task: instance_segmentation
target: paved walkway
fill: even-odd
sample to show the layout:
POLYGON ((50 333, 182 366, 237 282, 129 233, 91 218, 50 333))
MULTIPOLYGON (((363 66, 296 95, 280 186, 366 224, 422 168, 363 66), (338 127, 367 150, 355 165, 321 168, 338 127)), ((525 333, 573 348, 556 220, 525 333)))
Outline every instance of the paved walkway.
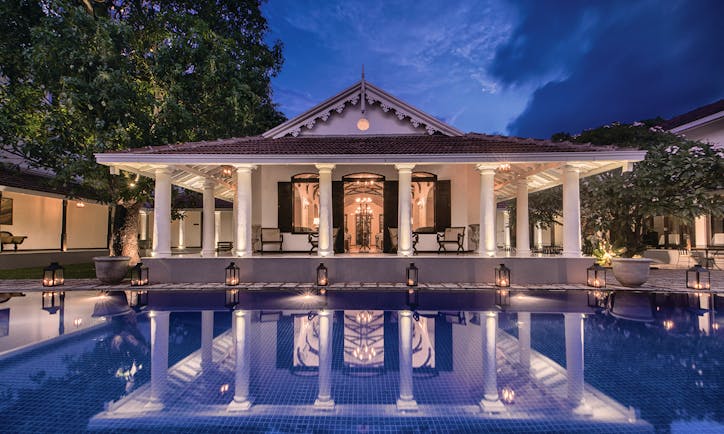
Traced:
MULTIPOLYGON (((652 269, 649 280, 638 289, 645 291, 678 291, 691 292, 685 288, 686 268, 666 268, 664 269, 652 269)), ((130 286, 128 281, 118 285, 101 284, 97 279, 67 279, 61 290, 66 291, 81 290, 90 291, 106 291, 138 289, 130 286)), ((222 283, 210 282, 212 283, 173 283, 153 284, 142 289, 153 291, 161 290, 196 291, 219 291, 229 289, 222 283)), ((329 287, 330 291, 339 290, 364 290, 368 289, 398 291, 405 291, 408 287, 402 283, 374 283, 350 282, 334 284, 329 287)), ((43 287, 39 279, 0 280, 0 292, 19 292, 48 291, 50 288, 43 287)), ((242 283, 238 287, 251 290, 310 290, 316 288, 311 282, 289 283, 242 283)), ((491 283, 451 283, 429 284, 421 283, 418 288, 424 290, 488 290, 499 289, 491 283)), ((536 284, 514 285, 509 288, 513 291, 520 290, 591 290, 584 284, 536 284)), ((711 270, 711 290, 715 293, 724 293, 724 271, 711 270)), ((632 289, 620 286, 610 270, 607 273, 607 290, 628 290, 632 289)))

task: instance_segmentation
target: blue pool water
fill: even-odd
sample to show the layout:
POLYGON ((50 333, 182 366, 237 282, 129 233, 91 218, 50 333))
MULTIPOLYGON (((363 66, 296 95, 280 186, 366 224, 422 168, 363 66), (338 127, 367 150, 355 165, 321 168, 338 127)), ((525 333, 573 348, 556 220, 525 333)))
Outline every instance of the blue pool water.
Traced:
MULTIPOLYGON (((154 431, 175 432, 544 432, 724 432, 724 345, 716 309, 722 298, 714 299, 714 308, 703 309, 701 301, 670 294, 647 295, 626 299, 622 296, 597 310, 571 299, 559 305, 560 311, 533 312, 527 325, 527 312, 501 305, 497 314, 496 369, 497 390, 516 393, 503 413, 485 414, 479 406, 484 390, 484 313, 461 310, 420 310, 412 332, 412 383, 418 411, 401 413, 395 406, 401 390, 399 311, 386 309, 336 310, 331 317, 331 394, 336 409, 326 412, 313 407, 319 389, 320 323, 315 309, 251 310, 247 339, 249 351, 249 412, 229 413, 226 408, 235 395, 235 360, 231 311, 216 311, 213 324, 214 346, 213 366, 197 373, 202 324, 201 312, 177 311, 170 314, 168 333, 169 381, 162 411, 139 411, 132 403, 149 397, 152 358, 150 317, 146 311, 130 311, 103 319, 92 316, 99 299, 96 293, 77 293, 67 297, 63 312, 42 311, 39 294, 29 293, 0 304, 0 432, 154 431), (571 411, 566 380, 566 338, 573 312, 582 326, 585 383, 593 415, 580 416, 571 411), (529 370, 521 364, 519 334, 522 326, 530 329, 532 355, 529 370)), ((546 294, 536 293, 536 303, 547 303, 546 294)))

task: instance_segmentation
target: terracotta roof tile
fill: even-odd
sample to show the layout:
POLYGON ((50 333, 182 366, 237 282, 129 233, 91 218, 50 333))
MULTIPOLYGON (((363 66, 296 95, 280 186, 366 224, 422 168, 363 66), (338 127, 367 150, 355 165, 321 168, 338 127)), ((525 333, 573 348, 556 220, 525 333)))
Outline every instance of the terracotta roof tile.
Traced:
POLYGON ((607 151, 616 148, 566 142, 553 142, 545 140, 468 133, 463 136, 454 137, 441 135, 395 136, 310 136, 273 138, 264 138, 260 136, 223 139, 214 141, 192 142, 133 149, 119 152, 138 154, 225 154, 248 155, 407 155, 471 154, 550 152, 586 152, 607 151))

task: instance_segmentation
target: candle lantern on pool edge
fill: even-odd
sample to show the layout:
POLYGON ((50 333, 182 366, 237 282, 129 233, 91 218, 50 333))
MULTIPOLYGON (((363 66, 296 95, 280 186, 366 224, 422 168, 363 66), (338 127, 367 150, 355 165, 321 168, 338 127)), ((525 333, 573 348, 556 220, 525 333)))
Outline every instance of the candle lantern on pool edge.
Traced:
POLYGON ((235 286, 239 284, 240 280, 240 270, 238 266, 236 266, 234 262, 231 262, 230 265, 225 268, 225 284, 228 286, 235 286))
POLYGON ((42 309, 50 313, 51 315, 56 313, 61 307, 62 301, 63 303, 64 293, 60 291, 43 291, 41 295, 42 299, 42 309))
POLYGON ((146 265, 145 267, 141 261, 132 268, 131 273, 131 286, 147 286, 149 283, 149 269, 146 265))
POLYGON ((238 304, 239 300, 239 290, 235 288, 233 289, 227 289, 225 295, 225 307, 232 309, 238 304))
POLYGON ((324 265, 323 263, 319 263, 321 264, 317 267, 316 274, 316 285, 321 287, 325 287, 328 286, 329 282, 328 277, 328 270, 324 265))
POLYGON ((52 262, 48 267, 44 268, 43 273, 43 278, 42 282, 43 286, 48 287, 59 286, 64 284, 64 268, 56 262, 52 262))
POLYGON ((406 268, 406 283, 408 287, 414 287, 418 286, 418 269, 413 262, 406 268))
POLYGON ((587 268, 587 286, 597 288, 606 288, 606 269, 597 263, 594 263, 591 267, 587 268))
POLYGON ((686 271, 686 287, 690 289, 698 289, 708 290, 711 288, 710 283, 710 274, 709 270, 703 267, 699 263, 686 271))
POLYGON ((502 287, 509 287, 510 285, 511 270, 503 264, 499 264, 501 265, 495 269, 495 286, 502 287))
POLYGON ((128 303, 129 307, 139 310, 144 307, 148 305, 148 291, 144 290, 131 290, 128 298, 128 303))

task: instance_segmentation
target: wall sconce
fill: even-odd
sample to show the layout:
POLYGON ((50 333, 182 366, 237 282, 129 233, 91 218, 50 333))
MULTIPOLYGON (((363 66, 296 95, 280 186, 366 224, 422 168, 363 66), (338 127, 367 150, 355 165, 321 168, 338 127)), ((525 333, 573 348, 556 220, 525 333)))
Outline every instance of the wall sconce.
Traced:
POLYGON ((587 268, 587 284, 589 287, 600 288, 606 288, 606 269, 597 263, 594 263, 592 266, 587 268))
POLYGON ((509 287, 511 280, 511 270, 504 265, 505 264, 500 264, 500 266, 495 268, 495 286, 502 287, 509 287))
POLYGON ((43 291, 41 295, 42 301, 42 310, 46 311, 52 315, 56 313, 62 306, 64 299, 64 292, 60 291, 43 291))
POLYGON ((323 263, 319 263, 321 264, 317 267, 316 274, 316 285, 319 286, 328 286, 329 282, 328 277, 328 270, 324 265, 323 263))
POLYGON ((76 202, 75 206, 78 208, 83 208, 87 205, 81 200, 80 200, 76 202))
POLYGON ((225 307, 232 309, 238 304, 239 300, 239 290, 237 289, 228 289, 227 291, 226 289, 225 300, 225 307))
POLYGON ((407 286, 411 287, 415 287, 418 286, 418 269, 415 265, 414 263, 410 263, 406 270, 406 278, 407 276, 406 282, 407 286))
POLYGON ((59 286, 64 284, 64 268, 56 262, 51 262, 51 264, 43 270, 43 279, 42 284, 46 287, 50 287, 59 286))
POLYGON ((141 261, 132 268, 131 273, 131 286, 147 286, 149 283, 149 269, 146 265, 145 267, 141 261))
POLYGON ((240 280, 239 275, 240 277, 240 270, 238 266, 236 266, 234 262, 231 262, 230 265, 225 268, 225 284, 228 286, 235 286, 239 284, 240 280))
POLYGON ((134 310, 139 310, 144 307, 148 305, 148 291, 144 290, 139 290, 137 291, 130 291, 130 296, 128 299, 128 303, 129 307, 136 309, 134 310))
POLYGON ((686 287, 690 289, 703 289, 707 290, 711 289, 710 282, 710 274, 709 270, 703 267, 699 263, 686 271, 686 287))

